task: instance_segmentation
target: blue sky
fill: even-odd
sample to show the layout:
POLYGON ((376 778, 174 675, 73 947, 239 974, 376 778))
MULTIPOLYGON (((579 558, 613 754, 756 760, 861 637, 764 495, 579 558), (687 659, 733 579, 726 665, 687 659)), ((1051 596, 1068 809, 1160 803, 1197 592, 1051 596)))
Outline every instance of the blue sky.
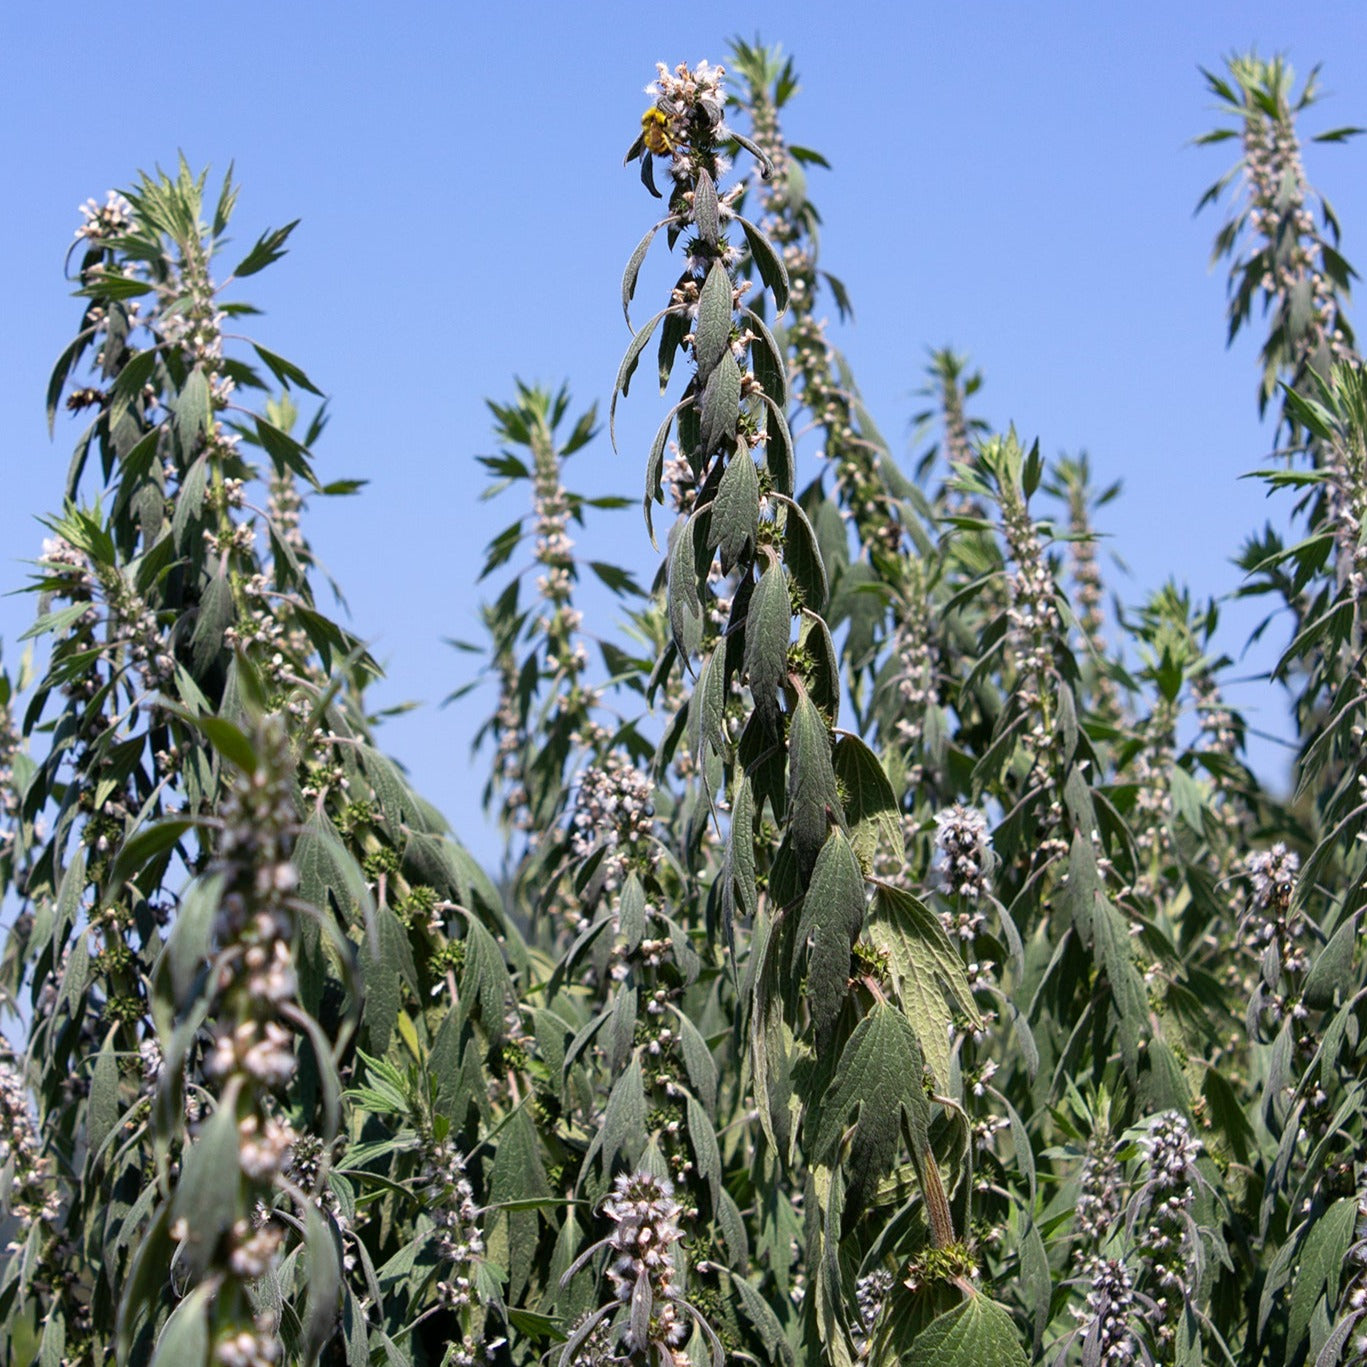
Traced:
MULTIPOLYGON (((1267 510, 1260 487, 1237 476, 1261 464, 1272 435, 1256 418, 1254 338, 1224 351, 1224 276, 1206 267, 1217 218, 1191 211, 1231 152, 1188 145, 1214 119, 1197 68, 1247 46, 1287 53, 1300 72, 1322 60, 1327 97, 1307 131, 1367 120, 1367 13, 1359 3, 854 4, 836 21, 829 6, 686 4, 268 4, 242 0, 231 7, 7 5, 0 19, 0 154, 12 207, 0 222, 8 299, 0 335, 0 410, 6 495, 0 501, 0 590, 18 586, 42 536, 34 515, 56 506, 74 431, 47 437, 42 401, 49 369, 79 319, 61 268, 83 202, 184 151, 192 165, 238 168, 237 241, 299 216, 290 256, 240 291, 265 310, 252 335, 302 365, 332 398, 332 422, 316 454, 324 477, 370 479, 362 497, 319 507, 306 528, 349 597, 353 624, 391 671, 376 700, 425 704, 386 728, 384 741, 479 854, 496 849, 477 809, 483 769, 468 744, 491 699, 482 692, 445 711, 435 706, 472 668, 440 638, 478 635, 476 577, 485 540, 520 511, 511 498, 481 505, 473 456, 493 447, 484 397, 509 398, 514 375, 605 402, 627 336, 617 295, 625 259, 657 211, 621 158, 634 135, 656 61, 724 61, 729 36, 761 37, 792 52, 804 87, 785 117, 791 139, 822 150, 834 169, 812 172, 811 194, 824 216, 823 263, 847 281, 858 320, 835 333, 886 436, 905 453, 927 346, 953 344, 984 370, 981 415, 1040 440, 1046 453, 1089 451, 1100 481, 1125 480, 1104 526, 1131 570, 1120 589, 1132 601, 1173 574, 1204 596, 1236 587, 1230 556, 1267 510)), ((635 491, 661 405, 648 386, 632 393, 619 416, 619 456, 604 441, 575 457, 566 477, 581 492, 635 491)), ((1340 211, 1348 259, 1367 259, 1367 140, 1308 152, 1310 175, 1340 211)), ((650 571, 654 561, 638 514, 609 514, 579 539, 585 554, 650 571)), ((12 664, 32 600, 0 597, 0 638, 12 664)), ((1257 725, 1283 729, 1276 695, 1250 684, 1237 696, 1257 725)), ((1223 642, 1237 655, 1254 615, 1231 608, 1223 642)), ((1272 746, 1257 747, 1254 761, 1269 774, 1281 763, 1272 746)), ((643 283, 643 306, 666 278, 661 263, 643 283)))

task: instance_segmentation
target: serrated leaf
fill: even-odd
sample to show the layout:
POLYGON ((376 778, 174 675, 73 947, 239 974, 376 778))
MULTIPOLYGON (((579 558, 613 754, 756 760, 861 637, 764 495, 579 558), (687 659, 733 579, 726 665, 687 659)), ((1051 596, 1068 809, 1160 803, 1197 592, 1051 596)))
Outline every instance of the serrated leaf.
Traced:
POLYGON ((699 403, 699 452, 704 458, 734 438, 738 420, 741 389, 741 375, 738 365, 728 346, 715 368, 708 375, 699 403))
POLYGON ((793 442, 785 414, 765 396, 766 422, 765 437, 766 467, 770 475, 775 491, 782 495, 791 496, 794 489, 794 465, 793 442))
POLYGON ((191 640, 191 655, 193 671, 197 678, 202 678, 217 659, 222 649, 225 633, 235 620, 236 612, 232 589, 226 577, 216 577, 210 580, 203 593, 191 640))
POLYGON ((119 1112, 119 1075, 118 1058, 112 1047, 112 1040, 107 1040, 97 1058, 91 1079, 87 1115, 87 1140, 89 1152, 93 1154, 100 1150, 106 1138, 118 1122, 119 1112))
POLYGON ((377 906, 374 915, 375 934, 366 936, 361 944, 360 960, 365 999, 363 1019, 369 1048, 378 1056, 386 1052, 402 999, 402 985, 406 982, 415 997, 420 997, 420 989, 407 931, 393 910, 386 906, 377 906))
POLYGON ((771 242, 758 228, 743 217, 737 216, 747 241, 752 256, 764 283, 773 294, 776 314, 781 315, 787 308, 789 297, 789 283, 786 269, 781 258, 771 242))
POLYGON ((253 342, 252 346, 260 358, 284 387, 288 388, 292 385, 322 397, 322 392, 315 386, 302 369, 286 359, 253 342))
POLYGON ((771 725, 777 725, 780 711, 780 692, 787 675, 787 656, 790 640, 792 620, 786 572, 780 563, 774 562, 762 574, 751 597, 745 623, 744 669, 757 712, 771 725))
POLYGON ((691 1087, 709 1113, 715 1110, 717 1099, 718 1072, 716 1062, 702 1035, 687 1013, 676 1009, 685 1066, 691 1087))
POLYGON ((903 1119, 914 1137, 925 1136, 930 1122, 930 1106, 923 1087, 923 1055, 917 1035, 899 1009, 886 1001, 877 1001, 853 1031, 842 1052, 831 1083, 814 1115, 817 1121, 811 1152, 815 1161, 835 1164, 844 1135, 852 1128, 851 1149, 845 1169, 849 1175, 848 1201, 857 1206, 880 1178, 893 1170, 899 1158, 903 1119))
POLYGON ((182 451, 187 457, 194 454, 200 436, 208 429, 212 416, 212 402, 209 382, 203 368, 196 366, 188 375, 174 405, 176 432, 182 451))
POLYGON ((621 292, 624 316, 630 326, 629 306, 634 295, 640 270, 655 236, 662 227, 674 221, 672 216, 655 224, 645 235, 633 252, 624 273, 621 292))
POLYGON ((1315 1307, 1323 1297, 1327 1299, 1326 1309, 1333 1313, 1348 1250, 1352 1243, 1357 1216, 1357 1203, 1353 1197, 1342 1197, 1320 1216, 1304 1239, 1296 1265, 1295 1283, 1290 1298, 1287 1344, 1288 1359, 1293 1357, 1308 1330, 1315 1307))
POLYGON ((745 1313, 758 1332, 771 1361, 780 1361, 790 1365, 794 1362, 793 1351, 783 1334, 782 1326, 771 1308, 757 1289, 744 1278, 733 1272, 729 1275, 731 1282, 738 1292, 741 1305, 745 1313))
POLYGON ((905 1360, 920 1367, 1029 1367, 1011 1316, 999 1305, 976 1292, 952 1310, 934 1319, 915 1339, 905 1360))
POLYGON ((137 875, 150 862, 173 847, 184 833, 197 823, 186 817, 166 817, 138 831, 122 844, 107 879, 102 906, 107 906, 121 893, 126 882, 137 875))
POLYGON ((260 237, 250 252, 238 265, 231 274, 235 277, 242 278, 257 273, 285 255, 284 244, 300 220, 296 219, 277 230, 269 230, 260 237))
POLYGON ((788 829, 801 880, 805 882, 824 844, 831 822, 841 820, 839 796, 832 764, 830 738, 824 719, 810 698, 801 694, 795 707, 789 728, 788 829))
MULTIPOLYGON (((737 786, 736 795, 732 805, 732 817, 727 848, 727 873, 735 901, 745 916, 754 918, 757 902, 756 869, 754 855, 754 802, 753 791, 748 779, 742 778, 737 786)), ((732 931, 728 924, 728 937, 732 931)))
POLYGON ((725 650, 720 648, 715 650, 703 661, 698 684, 690 700, 689 741, 695 756, 702 758, 706 746, 714 753, 721 756, 725 747, 723 728, 726 696, 724 691, 725 677, 725 650))
POLYGON ((700 237, 710 247, 717 247, 720 235, 720 215, 717 191, 711 176, 705 168, 701 168, 698 173, 694 194, 693 217, 700 237))
POLYGON ((872 750, 857 736, 846 734, 837 738, 832 755, 834 771, 845 795, 845 812, 852 846, 862 869, 870 872, 880 845, 895 866, 906 863, 900 805, 881 763, 872 750))
POLYGON ((824 611, 828 596, 828 582, 816 534, 803 509, 789 498, 781 496, 781 500, 786 508, 785 527, 785 560, 802 595, 802 603, 816 613, 824 611))
POLYGON ((709 531, 709 543, 721 550, 723 568, 727 569, 741 560, 753 547, 760 514, 758 471, 745 443, 741 441, 732 453, 718 486, 713 505, 709 531))
POLYGON ((643 1082, 639 1058, 634 1057, 614 1085, 604 1112, 603 1122, 584 1158, 583 1169, 587 1170, 592 1159, 601 1152, 602 1171, 610 1172, 619 1153, 627 1153, 629 1163, 637 1157, 636 1146, 645 1132, 646 1110, 643 1082))
POLYGON ((677 521, 671 530, 668 558, 667 597, 669 618, 674 644, 681 658, 688 663, 697 652, 702 639, 702 605, 698 590, 694 538, 695 515, 677 521))
MULTIPOLYGON (((1132 1080, 1138 1077, 1142 1042, 1148 1026, 1148 996, 1133 957, 1127 923, 1106 898, 1098 893, 1094 900, 1092 921, 1094 952, 1097 966, 1104 971, 1110 986, 1117 1033, 1126 1070, 1132 1080)), ((1074 854, 1082 840, 1080 833, 1074 838, 1074 854)))
POLYGON ((699 293, 697 318, 694 333, 694 353, 700 383, 705 387, 712 373, 728 349, 733 321, 731 280, 721 260, 714 260, 699 293))
POLYGON ((875 887, 868 920, 868 937, 884 959, 895 994, 920 1040, 926 1061, 939 1088, 948 1089, 951 1073, 950 1029, 955 1004, 975 1029, 984 1026, 958 952, 935 915, 910 893, 880 882, 875 887))
POLYGON ((829 1042, 830 1034, 845 997, 849 976, 851 951, 864 923, 866 896, 863 875, 848 839, 839 829, 832 829, 815 863, 803 902, 797 930, 798 945, 812 941, 807 974, 809 1004, 819 1050, 829 1042))

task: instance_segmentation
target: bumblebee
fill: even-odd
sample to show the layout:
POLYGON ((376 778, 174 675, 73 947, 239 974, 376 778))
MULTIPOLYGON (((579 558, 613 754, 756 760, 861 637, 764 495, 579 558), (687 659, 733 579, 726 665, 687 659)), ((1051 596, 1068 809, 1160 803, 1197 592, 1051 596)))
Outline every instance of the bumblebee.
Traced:
POLYGON ((651 105, 641 117, 642 140, 646 149, 653 154, 663 156, 672 152, 676 144, 669 131, 669 120, 667 115, 656 106, 651 105))

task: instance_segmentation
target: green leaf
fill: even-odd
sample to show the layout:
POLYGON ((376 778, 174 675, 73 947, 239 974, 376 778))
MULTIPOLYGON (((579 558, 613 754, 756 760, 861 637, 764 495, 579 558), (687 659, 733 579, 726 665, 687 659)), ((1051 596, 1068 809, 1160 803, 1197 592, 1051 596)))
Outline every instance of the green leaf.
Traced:
POLYGON ((699 292, 697 321, 695 327, 694 353, 700 383, 705 387, 712 373, 728 349, 733 322, 731 281, 727 272, 720 260, 714 260, 699 292))
POLYGON ((801 593, 803 604, 817 614, 824 611, 828 596, 828 582, 816 534, 805 513, 800 506, 785 496, 779 495, 787 510, 784 529, 785 541, 785 560, 801 593))
POLYGON ((773 561, 761 576, 751 597, 745 623, 745 639, 743 665, 756 709, 771 725, 778 722, 780 692, 787 676, 787 658, 792 622, 786 572, 780 563, 773 561))
POLYGON ((1019 1341, 1019 1336, 1012 1318, 1001 1306, 974 1291, 963 1303, 932 1321, 915 1339, 905 1360, 923 1367, 1028 1367, 1028 1361, 1019 1341))
POLYGON ((624 273, 621 292, 624 316, 630 327, 629 305, 634 295, 640 270, 653 240, 660 228, 674 221, 672 216, 655 224, 645 235, 633 252, 624 273))
POLYGON ((284 387, 288 388, 292 385, 322 397, 322 393, 299 367, 282 357, 253 342, 252 346, 258 355, 284 387))
POLYGON ((784 413, 766 396, 766 438, 765 442, 766 466, 772 480, 775 491, 782 495, 791 496, 794 489, 794 465, 793 440, 784 413))
POLYGON ((708 171, 703 167, 698 173, 694 192, 693 217, 700 237, 709 246, 715 248, 718 244, 720 236, 720 211, 716 187, 708 171))
POLYGON ((866 899, 863 874, 847 837, 838 829, 832 829, 816 861, 802 905, 797 932, 799 946, 812 939, 807 978, 810 1008, 820 1050, 829 1042, 831 1032, 844 1000, 849 976, 851 951, 863 925, 866 899))
POLYGON ((187 457, 194 454, 200 436, 208 430, 212 417, 212 402, 209 382, 203 368, 196 366, 189 374, 174 405, 177 436, 182 450, 187 457))
POLYGON ((640 356, 657 326, 669 310, 662 310, 652 317, 633 338, 621 363, 612 394, 609 423, 611 444, 616 451, 615 432, 615 410, 618 394, 626 395, 640 356))
POLYGON ((789 727, 789 752, 788 814, 789 831, 801 878, 805 882, 826 840, 827 832, 832 822, 839 823, 841 809, 831 757, 831 743, 825 720, 809 697, 800 694, 789 727))
POLYGON ((191 640, 191 654, 193 671, 197 678, 202 678, 217 659, 223 647, 224 633, 235 620, 236 610, 231 587, 226 577, 216 577, 210 580, 204 591, 191 640))
POLYGON ((91 1080, 87 1116, 87 1137, 88 1149, 91 1154, 98 1153, 108 1135, 118 1123, 119 1109, 119 1072, 117 1055, 112 1047, 112 1039, 106 1041, 97 1058, 91 1080))
POLYGON ((704 458, 734 437, 738 420, 741 389, 741 376, 738 364, 728 348, 707 378, 699 403, 699 452, 704 458))
POLYGON ((780 256, 770 241, 758 228, 743 217, 737 216, 751 253, 763 281, 773 294, 776 312, 779 316, 786 310, 789 298, 789 283, 786 269, 780 256))
POLYGON ((175 511, 172 518, 172 535, 176 549, 183 555, 192 550, 189 544, 190 534, 196 527, 207 489, 208 477, 208 459, 202 455, 195 459, 186 474, 177 496, 175 511))
POLYGON ((202 1127, 198 1139, 188 1148, 172 1202, 172 1221, 184 1220, 187 1232, 183 1252, 196 1275, 204 1276, 216 1258, 220 1240, 230 1229, 241 1210, 241 1182, 236 1115, 238 1083, 230 1083, 213 1114, 202 1127))
POLYGON ((674 644, 681 658, 688 663, 697 652, 702 639, 702 605, 698 590, 694 540, 695 513, 686 520, 680 518, 671 529, 668 562, 667 596, 669 617, 674 644))
POLYGON ((1353 1197, 1341 1197, 1315 1221, 1303 1243, 1297 1263, 1295 1282, 1290 1298, 1287 1349, 1288 1360, 1292 1358, 1309 1328, 1312 1315, 1322 1296, 1327 1300, 1326 1310, 1333 1314, 1348 1251, 1352 1243, 1357 1214, 1356 1202, 1353 1197))
POLYGON ((954 1004, 976 1029, 984 1026, 958 952, 937 917, 911 894, 887 884, 876 883, 868 923, 868 936, 885 961, 892 987, 918 1038, 938 1088, 949 1088, 951 1071, 950 1034, 954 1004))
POLYGON ((1316 958, 1305 980, 1303 994, 1306 1005, 1319 1011, 1334 1007, 1336 996, 1340 993, 1346 998, 1351 991, 1354 979, 1353 970, 1354 953, 1359 937, 1359 914, 1355 913, 1340 926, 1316 958))
POLYGON ((252 775, 257 769, 258 757, 248 736, 236 725, 223 717, 207 716, 194 718, 194 724, 209 740, 215 749, 244 775, 252 775))
POLYGON ((106 882, 102 906, 108 906, 121 892, 127 881, 135 877, 147 864, 174 846, 185 832, 197 823, 191 819, 183 817, 166 817, 132 835, 120 848, 106 882))
POLYGON ((717 1100, 718 1072, 716 1062, 706 1042, 691 1018, 684 1010, 676 1009, 685 1066, 691 1087, 709 1113, 715 1111, 717 1100))
POLYGON ((741 1305, 746 1315, 759 1333, 770 1362, 782 1361, 790 1366, 794 1362, 793 1351, 784 1336, 781 1324, 763 1296, 749 1281, 733 1272, 729 1274, 731 1282, 738 1292, 741 1305))
MULTIPOLYGON (((1094 899, 1092 920, 1094 951, 1097 966, 1105 972, 1110 988, 1122 1058, 1131 1080, 1138 1077, 1142 1042, 1148 1026, 1148 999, 1142 978, 1134 962, 1127 922, 1108 900, 1098 892, 1094 899)), ((1073 852, 1076 857, 1079 844, 1087 844, 1090 856, 1090 842, 1084 842, 1080 832, 1075 834, 1073 852)), ((1070 859, 1070 870, 1076 860, 1070 859)))
MULTIPOLYGON (((748 918, 753 918, 757 905, 756 869, 754 854, 754 793, 747 778, 739 781, 732 807, 732 818, 727 847, 727 872, 734 902, 739 904, 742 913, 748 918)), ((732 931, 728 924, 728 937, 732 931)))
POLYGON ((780 412, 786 408, 788 400, 788 385, 782 350, 773 334, 763 319, 750 309, 742 309, 746 327, 755 334, 750 346, 750 364, 755 377, 767 397, 780 412))
POLYGON ((421 998, 420 988, 407 931, 393 910, 386 906, 378 906, 374 915, 375 934, 365 936, 361 944, 360 961, 365 993, 364 1022, 369 1048, 379 1056, 386 1051, 402 1000, 402 984, 406 983, 415 998, 421 998))
POLYGON ((811 1152, 815 1161, 835 1164, 842 1139, 852 1126, 851 1151, 846 1167, 850 1179, 849 1202, 857 1207, 864 1194, 896 1166, 900 1154, 903 1117, 916 1142, 928 1132, 931 1107, 924 1091, 922 1051, 916 1033, 901 1012, 887 1001, 878 1001, 856 1027, 844 1047, 832 1081, 813 1116, 816 1126, 811 1152))
POLYGON ((720 648, 712 651, 703 662, 698 683, 689 702, 689 742, 696 756, 703 757, 704 747, 710 747, 715 754, 721 755, 726 747, 723 729, 725 706, 725 650, 720 648))
POLYGON ((208 1320, 209 1303, 217 1288, 215 1283, 209 1282, 196 1287, 176 1307, 159 1335, 150 1367, 203 1367, 208 1357, 210 1343, 208 1320))
POLYGON ((306 1367, 312 1367, 322 1349, 333 1336, 341 1295, 341 1267, 334 1235, 316 1205, 311 1201, 306 1203, 304 1247, 307 1254, 306 1305, 302 1320, 302 1359, 306 1367))
POLYGON ((881 763, 872 750, 854 734, 844 734, 837 738, 832 754, 834 771, 845 795, 845 812, 853 848, 862 869, 870 872, 880 845, 894 864, 901 866, 905 861, 900 805, 881 763))
POLYGON ((263 234, 246 257, 237 266, 231 274, 237 278, 243 278, 256 273, 265 268, 284 255, 284 244, 300 220, 296 219, 277 230, 270 230, 263 234))
POLYGON ((753 548, 760 510, 758 471, 746 445, 741 441, 732 453, 719 483, 713 505, 709 531, 709 544, 720 548, 723 568, 727 569, 741 560, 753 548))

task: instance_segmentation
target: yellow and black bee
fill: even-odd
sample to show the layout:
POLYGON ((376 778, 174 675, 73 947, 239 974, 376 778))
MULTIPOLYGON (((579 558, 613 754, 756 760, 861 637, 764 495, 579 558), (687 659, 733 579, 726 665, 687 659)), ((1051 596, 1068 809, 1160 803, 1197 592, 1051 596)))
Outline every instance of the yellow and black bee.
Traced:
POLYGON ((672 152, 676 144, 670 133, 668 116, 656 106, 653 105, 644 112, 641 119, 642 133, 642 141, 647 150, 656 155, 667 155, 672 152))
POLYGON ((671 131, 671 119, 658 106, 652 105, 641 117, 641 133, 635 139, 624 160, 624 165, 640 158, 642 182, 654 197, 661 198, 660 194, 654 183, 652 156, 669 156, 679 144, 671 131))

